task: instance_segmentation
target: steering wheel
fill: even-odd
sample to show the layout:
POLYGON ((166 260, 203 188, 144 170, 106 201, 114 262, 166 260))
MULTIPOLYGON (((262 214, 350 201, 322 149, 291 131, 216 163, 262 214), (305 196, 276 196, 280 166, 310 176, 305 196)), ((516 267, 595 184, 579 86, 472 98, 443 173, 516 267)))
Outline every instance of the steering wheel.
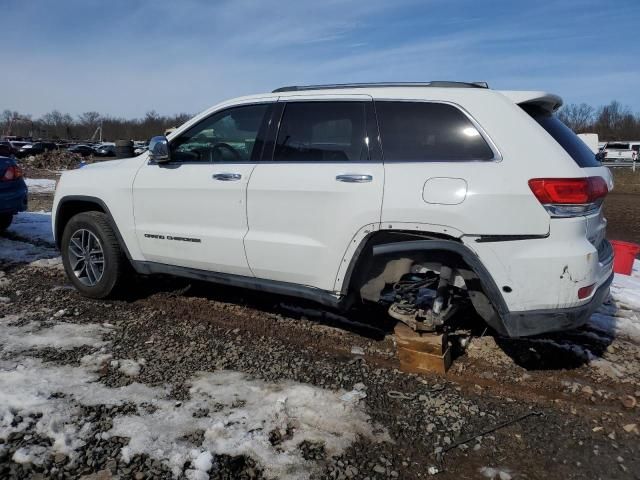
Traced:
POLYGON ((213 161, 222 160, 222 154, 221 150, 226 150, 232 154, 235 160, 241 160, 242 158, 240 152, 228 144, 223 142, 215 144, 211 148, 211 153, 213 161))

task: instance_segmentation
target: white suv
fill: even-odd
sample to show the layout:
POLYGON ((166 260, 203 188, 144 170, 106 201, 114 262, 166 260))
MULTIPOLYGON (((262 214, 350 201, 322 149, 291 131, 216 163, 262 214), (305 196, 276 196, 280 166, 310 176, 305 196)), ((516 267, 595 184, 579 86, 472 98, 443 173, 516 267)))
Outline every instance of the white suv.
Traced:
POLYGON ((602 150, 605 152, 605 161, 610 162, 634 162, 638 160, 638 155, 639 147, 638 143, 622 142, 607 142, 602 150))
POLYGON ((580 139, 552 114, 562 103, 558 96, 541 92, 492 90, 477 83, 434 82, 419 84, 362 84, 280 88, 271 93, 233 99, 207 110, 165 137, 153 138, 148 152, 134 158, 94 164, 62 175, 55 195, 53 228, 67 274, 79 292, 102 299, 122 284, 129 265, 140 274, 171 274, 310 299, 330 307, 345 309, 359 301, 385 304, 390 314, 419 330, 433 330, 445 325, 456 309, 468 302, 501 335, 520 336, 574 328, 585 323, 607 294, 612 277, 612 249, 606 239, 601 203, 613 184, 610 173, 580 139))

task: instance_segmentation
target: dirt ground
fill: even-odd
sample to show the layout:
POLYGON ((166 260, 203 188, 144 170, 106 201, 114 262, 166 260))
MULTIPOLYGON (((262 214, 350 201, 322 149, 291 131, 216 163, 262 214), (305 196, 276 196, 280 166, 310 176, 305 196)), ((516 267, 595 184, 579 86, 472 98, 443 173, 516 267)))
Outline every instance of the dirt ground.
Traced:
POLYGON ((607 230, 608 238, 612 239, 628 241, 640 244, 640 194, 623 194, 613 193, 608 195, 605 204, 604 212, 608 221, 607 230))
MULTIPOLYGON (((334 390, 350 390, 362 383, 367 395, 360 401, 370 420, 388 433, 387 441, 376 442, 362 436, 337 457, 326 457, 323 447, 299 446, 315 466, 310 478, 344 479, 349 478, 430 478, 453 479, 613 479, 640 478, 640 408, 640 344, 587 328, 579 331, 511 341, 491 335, 475 317, 467 318, 458 337, 453 336, 456 356, 453 367, 445 376, 400 373, 390 324, 376 310, 360 310, 344 318, 302 301, 178 279, 138 279, 121 300, 95 301, 81 297, 69 285, 60 267, 2 264, 5 275, 0 285, 1 315, 82 324, 107 324, 112 328, 106 352, 114 359, 145 358, 136 381, 151 386, 170 385, 170 396, 180 403, 189 397, 187 381, 194 372, 230 369, 267 381, 292 381, 334 390)), ((96 429, 74 462, 62 457, 39 466, 11 461, 17 449, 33 440, 28 431, 0 443, 0 478, 172 478, 163 462, 140 454, 127 463, 119 450, 127 441, 99 435, 110 428, 115 409, 96 409, 88 412, 96 429)), ((640 242, 640 195, 610 195, 606 205, 610 237, 640 242)), ((249 456, 217 455, 209 478, 264 478, 264 469, 249 456)), ((62 351, 54 347, 30 353, 35 357, 56 364, 78 365, 88 347, 62 351)), ((135 381, 118 370, 106 367, 99 381, 110 387, 123 387, 135 381)), ((30 209, 50 210, 51 196, 32 197, 30 209)), ((11 360, 11 352, 0 350, 0 361, 11 360)))

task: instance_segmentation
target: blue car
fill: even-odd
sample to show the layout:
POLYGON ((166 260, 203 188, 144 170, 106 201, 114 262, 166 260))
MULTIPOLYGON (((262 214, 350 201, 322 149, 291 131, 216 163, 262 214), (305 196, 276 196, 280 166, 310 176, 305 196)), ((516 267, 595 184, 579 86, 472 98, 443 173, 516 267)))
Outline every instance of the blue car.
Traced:
POLYGON ((0 231, 6 230, 10 225, 14 215, 27 209, 27 202, 28 190, 24 180, 22 170, 11 157, 0 157, 0 231))

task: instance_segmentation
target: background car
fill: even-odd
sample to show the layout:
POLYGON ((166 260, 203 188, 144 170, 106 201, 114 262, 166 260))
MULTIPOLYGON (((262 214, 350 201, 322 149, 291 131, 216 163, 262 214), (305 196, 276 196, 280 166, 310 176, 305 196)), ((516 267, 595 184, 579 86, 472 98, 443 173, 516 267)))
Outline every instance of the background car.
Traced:
POLYGON ((19 147, 16 153, 16 157, 21 158, 25 157, 30 154, 30 151, 34 144, 30 143, 25 143, 19 147))
POLYGON ((637 151, 633 150, 631 142, 609 142, 604 146, 603 150, 606 154, 605 161, 610 162, 631 162, 637 160, 637 151))
POLYGON ((134 151, 134 155, 136 155, 136 156, 141 154, 148 150, 148 144, 145 144, 135 147, 134 151))
POLYGON ((45 153, 46 151, 59 150, 56 144, 52 142, 36 142, 38 143, 24 145, 18 152, 17 155, 18 158, 23 158, 29 155, 35 155, 45 153))
POLYGON ((31 142, 10 140, 9 142, 13 150, 13 154, 17 156, 18 151, 24 146, 27 145, 31 145, 31 142))
POLYGON ((96 153, 96 152, 92 147, 85 145, 77 145, 70 147, 67 151, 69 152, 78 154, 84 157, 97 154, 96 153))
POLYGON ((32 145, 32 151, 34 154, 43 153, 46 151, 58 150, 59 148, 56 143, 52 142, 38 142, 32 145))
POLYGON ((104 157, 115 157, 116 155, 115 145, 105 144, 98 146, 95 150, 97 156, 104 157))
POLYGON ((0 143, 0 157, 13 157, 15 154, 14 150, 9 141, 3 141, 1 142, 0 143))
POLYGON ((10 225, 15 214, 27 209, 27 198, 28 190, 23 178, 23 173, 20 167, 16 163, 14 159, 6 157, 0 157, 0 231, 6 230, 10 225))

